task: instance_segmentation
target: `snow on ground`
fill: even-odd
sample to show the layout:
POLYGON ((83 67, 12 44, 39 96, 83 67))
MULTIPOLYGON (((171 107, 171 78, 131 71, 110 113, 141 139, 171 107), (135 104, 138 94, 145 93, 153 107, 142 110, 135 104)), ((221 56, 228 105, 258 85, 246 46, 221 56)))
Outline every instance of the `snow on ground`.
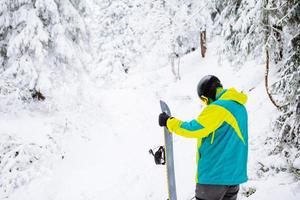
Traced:
MULTIPOLYGON (((276 116, 276 112, 268 99, 264 90, 264 66, 249 62, 240 70, 234 69, 227 63, 218 63, 217 55, 211 50, 216 49, 211 43, 208 47, 208 54, 205 59, 201 58, 199 50, 190 54, 181 59, 180 71, 182 79, 175 82, 169 65, 160 69, 149 62, 144 63, 142 67, 134 69, 126 78, 120 80, 116 77, 107 82, 105 88, 90 84, 85 94, 89 94, 78 105, 67 109, 50 112, 29 112, 25 114, 1 117, 0 122, 0 133, 12 134, 25 141, 41 144, 47 140, 45 136, 54 134, 57 138, 63 159, 49 159, 49 164, 45 164, 48 170, 18 189, 7 198, 11 200, 66 200, 133 199, 158 200, 167 198, 165 167, 155 165, 152 157, 148 153, 149 149, 163 144, 163 130, 158 125, 158 116, 160 112, 159 99, 165 100, 169 105, 174 116, 184 120, 189 120, 197 116, 202 108, 196 93, 196 86, 201 77, 208 74, 217 75, 222 81, 225 88, 234 87, 245 92, 250 96, 247 106, 249 113, 249 182, 241 186, 239 199, 267 200, 282 199, 296 200, 300 198, 300 185, 287 173, 281 173, 274 176, 270 174, 264 176, 258 173, 260 166, 257 162, 279 162, 268 156, 268 151, 271 147, 265 144, 265 139, 272 134, 270 121, 276 116), (242 195, 251 188, 257 191, 248 198, 242 195)), ((195 157, 196 149, 196 141, 174 135, 174 143, 175 163, 178 199, 190 199, 194 196, 196 163, 195 157)))

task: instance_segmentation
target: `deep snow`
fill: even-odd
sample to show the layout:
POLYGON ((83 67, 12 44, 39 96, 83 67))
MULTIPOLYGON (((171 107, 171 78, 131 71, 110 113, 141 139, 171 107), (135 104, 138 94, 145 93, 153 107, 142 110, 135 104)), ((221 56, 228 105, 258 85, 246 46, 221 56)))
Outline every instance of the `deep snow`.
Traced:
MULTIPOLYGON (((158 125, 157 117, 160 112, 159 99, 162 99, 168 103, 174 116, 184 120, 189 120, 195 117, 200 113, 202 106, 196 94, 196 85, 201 77, 208 74, 217 75, 222 81, 225 88, 234 87, 248 94, 247 109, 249 113, 249 181, 241 186, 239 199, 267 200, 284 199, 295 200, 300 198, 300 183, 295 181, 290 174, 282 172, 275 175, 271 172, 261 173, 259 162, 267 163, 274 162, 283 162, 274 156, 268 156, 268 152, 272 148, 272 144, 265 144, 266 138, 273 134, 271 130, 271 121, 277 114, 275 109, 269 101, 265 92, 264 83, 264 66, 249 61, 240 69, 230 67, 229 63, 218 63, 214 45, 209 43, 207 57, 202 59, 198 50, 182 58, 180 66, 182 80, 175 82, 169 65, 161 68, 151 65, 151 56, 143 62, 143 67, 138 67, 131 71, 127 77, 120 79, 116 76, 106 81, 105 87, 89 84, 82 99, 64 109, 56 110, 47 107, 37 111, 24 111, 20 113, 5 114, 0 119, 0 134, 13 135, 23 141, 47 144, 49 140, 48 134, 56 138, 56 151, 41 163, 42 167, 39 174, 28 183, 17 189, 7 198, 11 200, 63 200, 70 199, 74 200, 125 199, 151 199, 158 200, 167 198, 167 191, 164 166, 155 166, 152 156, 147 153, 149 149, 163 144, 163 131, 158 125), (248 198, 243 195, 249 188, 253 188, 257 191, 248 198)), ((178 199, 190 199, 194 196, 196 159, 196 141, 174 135, 174 144, 175 164, 178 199)))

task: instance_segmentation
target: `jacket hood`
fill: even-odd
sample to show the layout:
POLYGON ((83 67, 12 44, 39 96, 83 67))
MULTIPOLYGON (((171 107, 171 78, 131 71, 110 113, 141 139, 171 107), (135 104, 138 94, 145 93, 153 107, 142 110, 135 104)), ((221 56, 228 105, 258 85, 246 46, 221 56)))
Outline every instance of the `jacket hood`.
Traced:
POLYGON ((238 103, 243 105, 246 104, 247 100, 247 95, 241 92, 239 92, 234 88, 229 88, 228 90, 224 89, 221 93, 217 95, 217 99, 220 100, 232 100, 238 102, 238 103))

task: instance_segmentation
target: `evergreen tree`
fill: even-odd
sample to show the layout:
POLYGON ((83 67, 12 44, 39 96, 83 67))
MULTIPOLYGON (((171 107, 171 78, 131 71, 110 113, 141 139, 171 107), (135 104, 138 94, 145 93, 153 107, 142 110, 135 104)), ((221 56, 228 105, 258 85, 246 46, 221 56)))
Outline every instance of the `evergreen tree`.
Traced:
POLYGON ((0 93, 3 95, 16 97, 23 100, 30 99, 35 96, 37 91, 44 93, 51 93, 54 88, 61 86, 61 82, 66 80, 67 72, 69 76, 77 76, 86 66, 91 58, 88 52, 89 46, 89 35, 86 29, 85 23, 81 16, 84 11, 84 6, 77 1, 50 0, 48 1, 38 0, 34 1, 28 0, 18 0, 14 1, 6 0, 0 1, 0 20, 2 25, 0 28, 0 61, 1 65, 0 74, 0 93))
POLYGON ((221 50, 223 55, 230 61, 237 65, 243 64, 247 59, 252 58, 258 58, 261 62, 264 57, 262 53, 264 45, 264 29, 261 25, 263 18, 262 5, 263 7, 263 0, 228 0, 224 1, 213 1, 209 3, 210 15, 213 21, 212 31, 214 32, 214 35, 221 35, 225 41, 221 45, 221 50))
POLYGON ((160 57, 167 58, 174 51, 173 48, 175 45, 175 50, 180 56, 199 46, 199 31, 201 28, 204 20, 200 17, 199 7, 204 3, 193 0, 175 0, 170 2, 163 0, 155 0, 141 3, 141 0, 129 1, 117 1, 104 0, 96 2, 97 8, 94 21, 97 22, 95 34, 97 38, 96 42, 98 46, 97 50, 98 54, 98 62, 103 67, 94 69, 98 77, 105 77, 117 68, 127 73, 129 68, 137 65, 139 59, 152 51, 160 57), (155 47, 159 46, 159 50, 155 47))
MULTIPOLYGON (((281 99, 280 104, 282 105, 281 109, 282 113, 276 122, 276 130, 279 130, 279 138, 284 149, 291 154, 290 149, 295 147, 299 152, 300 148, 300 34, 299 30, 300 26, 300 1, 285 1, 277 4, 278 17, 276 19, 276 27, 282 27, 279 33, 282 40, 278 48, 282 51, 282 55, 278 54, 280 58, 277 65, 278 70, 279 80, 275 83, 273 88, 281 99)), ((295 157, 290 155, 289 159, 291 163, 295 157)))
POLYGON ((278 119, 275 123, 275 127, 274 131, 280 134, 276 136, 280 142, 277 149, 280 152, 287 152, 288 158, 288 163, 292 164, 297 155, 291 153, 291 149, 296 148, 298 152, 300 149, 300 126, 300 97, 300 34, 299 30, 300 26, 300 2, 296 0, 287 1, 273 0, 254 0, 250 1, 242 0, 234 0, 218 1, 216 0, 209 3, 210 14, 213 21, 213 30, 215 35, 222 35, 224 38, 224 44, 221 48, 224 55, 235 64, 242 64, 248 59, 253 57, 257 58, 261 61, 265 60, 272 68, 277 70, 277 74, 279 78, 269 90, 272 90, 271 95, 274 96, 281 113, 278 119), (269 56, 264 56, 266 51, 269 56))

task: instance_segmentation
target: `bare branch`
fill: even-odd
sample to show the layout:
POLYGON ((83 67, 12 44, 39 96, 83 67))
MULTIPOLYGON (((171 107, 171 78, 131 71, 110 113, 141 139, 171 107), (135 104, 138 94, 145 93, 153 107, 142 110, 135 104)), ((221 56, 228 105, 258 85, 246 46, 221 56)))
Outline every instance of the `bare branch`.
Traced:
POLYGON ((280 110, 281 108, 282 107, 278 105, 274 100, 268 89, 269 85, 268 82, 269 66, 269 52, 267 48, 266 49, 266 65, 265 80, 265 85, 266 91, 270 100, 275 107, 280 110))

